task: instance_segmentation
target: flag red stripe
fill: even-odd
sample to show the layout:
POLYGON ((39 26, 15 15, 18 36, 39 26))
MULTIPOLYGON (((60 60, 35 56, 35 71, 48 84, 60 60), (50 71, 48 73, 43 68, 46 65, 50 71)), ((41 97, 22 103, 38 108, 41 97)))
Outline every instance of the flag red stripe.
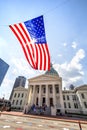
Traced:
POLYGON ((50 59, 50 54, 48 49, 48 45, 46 43, 45 45, 47 54, 48 64, 48 68, 46 69, 50 70, 50 62, 51 64, 50 59))
MULTIPOLYGON (((22 47, 27 60, 32 67, 35 68, 33 66, 35 65, 30 64, 30 57, 29 59, 25 48, 22 42, 20 37, 19 36, 16 31, 16 29, 14 29, 11 25, 9 26, 16 36, 20 43, 22 47)), ((28 46, 26 46, 27 48, 27 50, 29 50, 28 46)), ((31 55, 29 51, 27 52, 31 55)), ((31 60, 33 63, 32 59, 31 57, 31 60)))
POLYGON ((21 44, 23 50, 25 54, 27 61, 29 62, 27 54, 23 45, 22 44, 20 37, 19 37, 13 27, 11 25, 9 26, 10 28, 14 33, 21 44))
MULTIPOLYGON (((31 60, 32 64, 31 67, 32 65, 35 69, 35 63, 34 65, 33 57, 29 48, 28 44, 25 42, 27 42, 22 33, 16 24, 15 26, 14 24, 15 30, 17 30, 18 31, 20 35, 24 42, 24 44, 25 44, 30 57, 30 58, 27 59, 31 60)), ((22 44, 23 46, 23 43, 22 44)), ((29 42, 29 44, 30 44, 30 43, 29 42)), ((32 47, 31 46, 31 48, 32 48, 32 47)))

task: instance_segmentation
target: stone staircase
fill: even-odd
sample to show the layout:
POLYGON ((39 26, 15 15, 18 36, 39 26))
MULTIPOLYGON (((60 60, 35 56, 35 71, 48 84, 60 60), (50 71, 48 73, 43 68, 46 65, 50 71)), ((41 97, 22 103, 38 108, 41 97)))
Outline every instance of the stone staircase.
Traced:
POLYGON ((51 108, 50 107, 46 107, 45 110, 45 111, 42 109, 38 108, 33 110, 31 108, 30 111, 27 113, 29 114, 42 115, 51 115, 51 108))

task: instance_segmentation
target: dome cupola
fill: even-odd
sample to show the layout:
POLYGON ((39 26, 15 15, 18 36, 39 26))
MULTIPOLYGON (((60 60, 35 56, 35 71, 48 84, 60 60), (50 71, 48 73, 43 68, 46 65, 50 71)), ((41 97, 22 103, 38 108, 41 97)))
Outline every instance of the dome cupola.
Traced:
POLYGON ((59 76, 58 72, 54 69, 52 63, 50 65, 50 70, 45 72, 45 74, 50 75, 55 75, 59 76))

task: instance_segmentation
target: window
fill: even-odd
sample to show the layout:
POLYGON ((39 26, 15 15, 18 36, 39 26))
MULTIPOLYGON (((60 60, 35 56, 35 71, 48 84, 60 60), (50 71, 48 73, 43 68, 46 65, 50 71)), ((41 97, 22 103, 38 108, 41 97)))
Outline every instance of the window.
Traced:
POLYGON ((53 92, 52 85, 48 85, 49 91, 51 94, 53 92))
POLYGON ((59 93, 59 85, 57 84, 55 85, 56 93, 59 93))
POLYGON ((18 97, 20 97, 20 93, 18 93, 18 97))
POLYGON ((85 99, 84 94, 82 92, 81 96, 84 100, 85 99))
POLYGON ((38 94, 39 92, 39 85, 36 85, 36 90, 38 94))
POLYGON ((66 108, 66 102, 64 102, 64 108, 66 108))
POLYGON ((76 101, 76 95, 72 95, 73 102, 75 99, 76 101))
POLYGON ((23 92, 21 97, 25 96, 24 95, 24 94, 23 92))
POLYGON ((53 106, 53 98, 50 98, 50 106, 53 106))
POLYGON ((38 105, 38 96, 36 99, 36 105, 38 105))
POLYGON ((22 99, 20 102, 20 105, 22 105, 22 99))
POLYGON ((69 95, 67 95, 67 100, 69 100, 69 95))
POLYGON ((43 91, 43 93, 46 93, 46 89, 45 85, 42 85, 43 91))
POLYGON ((71 108, 71 104, 69 103, 68 102, 68 107, 71 108))
POLYGON ((39 93, 39 87, 37 87, 37 93, 39 93))
POLYGON ((87 102, 84 102, 84 105, 86 109, 87 107, 87 102))
POLYGON ((65 100, 65 95, 63 95, 63 100, 65 100))
POLYGON ((43 93, 46 93, 46 88, 44 86, 43 91, 43 93))
POLYGON ((14 99, 12 102, 12 105, 14 105, 15 101, 14 99))
POLYGON ((50 93, 52 93, 53 89, 52 91, 52 87, 50 87, 50 93))
POLYGON ((18 105, 18 99, 16 102, 16 105, 18 105))
POLYGON ((17 94, 15 92, 14 96, 15 98, 17 94))
POLYGON ((78 108, 78 104, 76 103, 74 103, 74 108, 78 108))
POLYGON ((44 96, 42 100, 42 105, 46 103, 46 100, 44 96))

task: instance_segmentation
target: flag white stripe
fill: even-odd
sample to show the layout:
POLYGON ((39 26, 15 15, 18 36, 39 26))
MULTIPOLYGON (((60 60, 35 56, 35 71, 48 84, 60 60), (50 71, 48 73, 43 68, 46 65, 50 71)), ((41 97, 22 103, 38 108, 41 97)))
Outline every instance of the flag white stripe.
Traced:
POLYGON ((42 55, 42 62, 41 67, 43 71, 44 69, 44 54, 43 47, 42 49, 43 43, 42 45, 40 44, 41 51, 42 55))
POLYGON ((39 45, 37 43, 38 55, 38 69, 40 69, 40 52, 39 45))
MULTIPOLYGON (((35 63, 33 55, 33 51, 30 44, 31 44, 28 40, 24 32, 19 24, 17 24, 17 26, 21 32, 24 37, 26 41, 25 45, 26 43, 29 47, 29 48, 33 62, 35 65, 34 61, 35 63)), ((28 34, 29 38, 31 37, 29 36, 28 34)), ((24 26, 23 25, 23 27, 24 27, 24 26)), ((21 37, 21 36, 20 35, 20 37, 21 37)))

